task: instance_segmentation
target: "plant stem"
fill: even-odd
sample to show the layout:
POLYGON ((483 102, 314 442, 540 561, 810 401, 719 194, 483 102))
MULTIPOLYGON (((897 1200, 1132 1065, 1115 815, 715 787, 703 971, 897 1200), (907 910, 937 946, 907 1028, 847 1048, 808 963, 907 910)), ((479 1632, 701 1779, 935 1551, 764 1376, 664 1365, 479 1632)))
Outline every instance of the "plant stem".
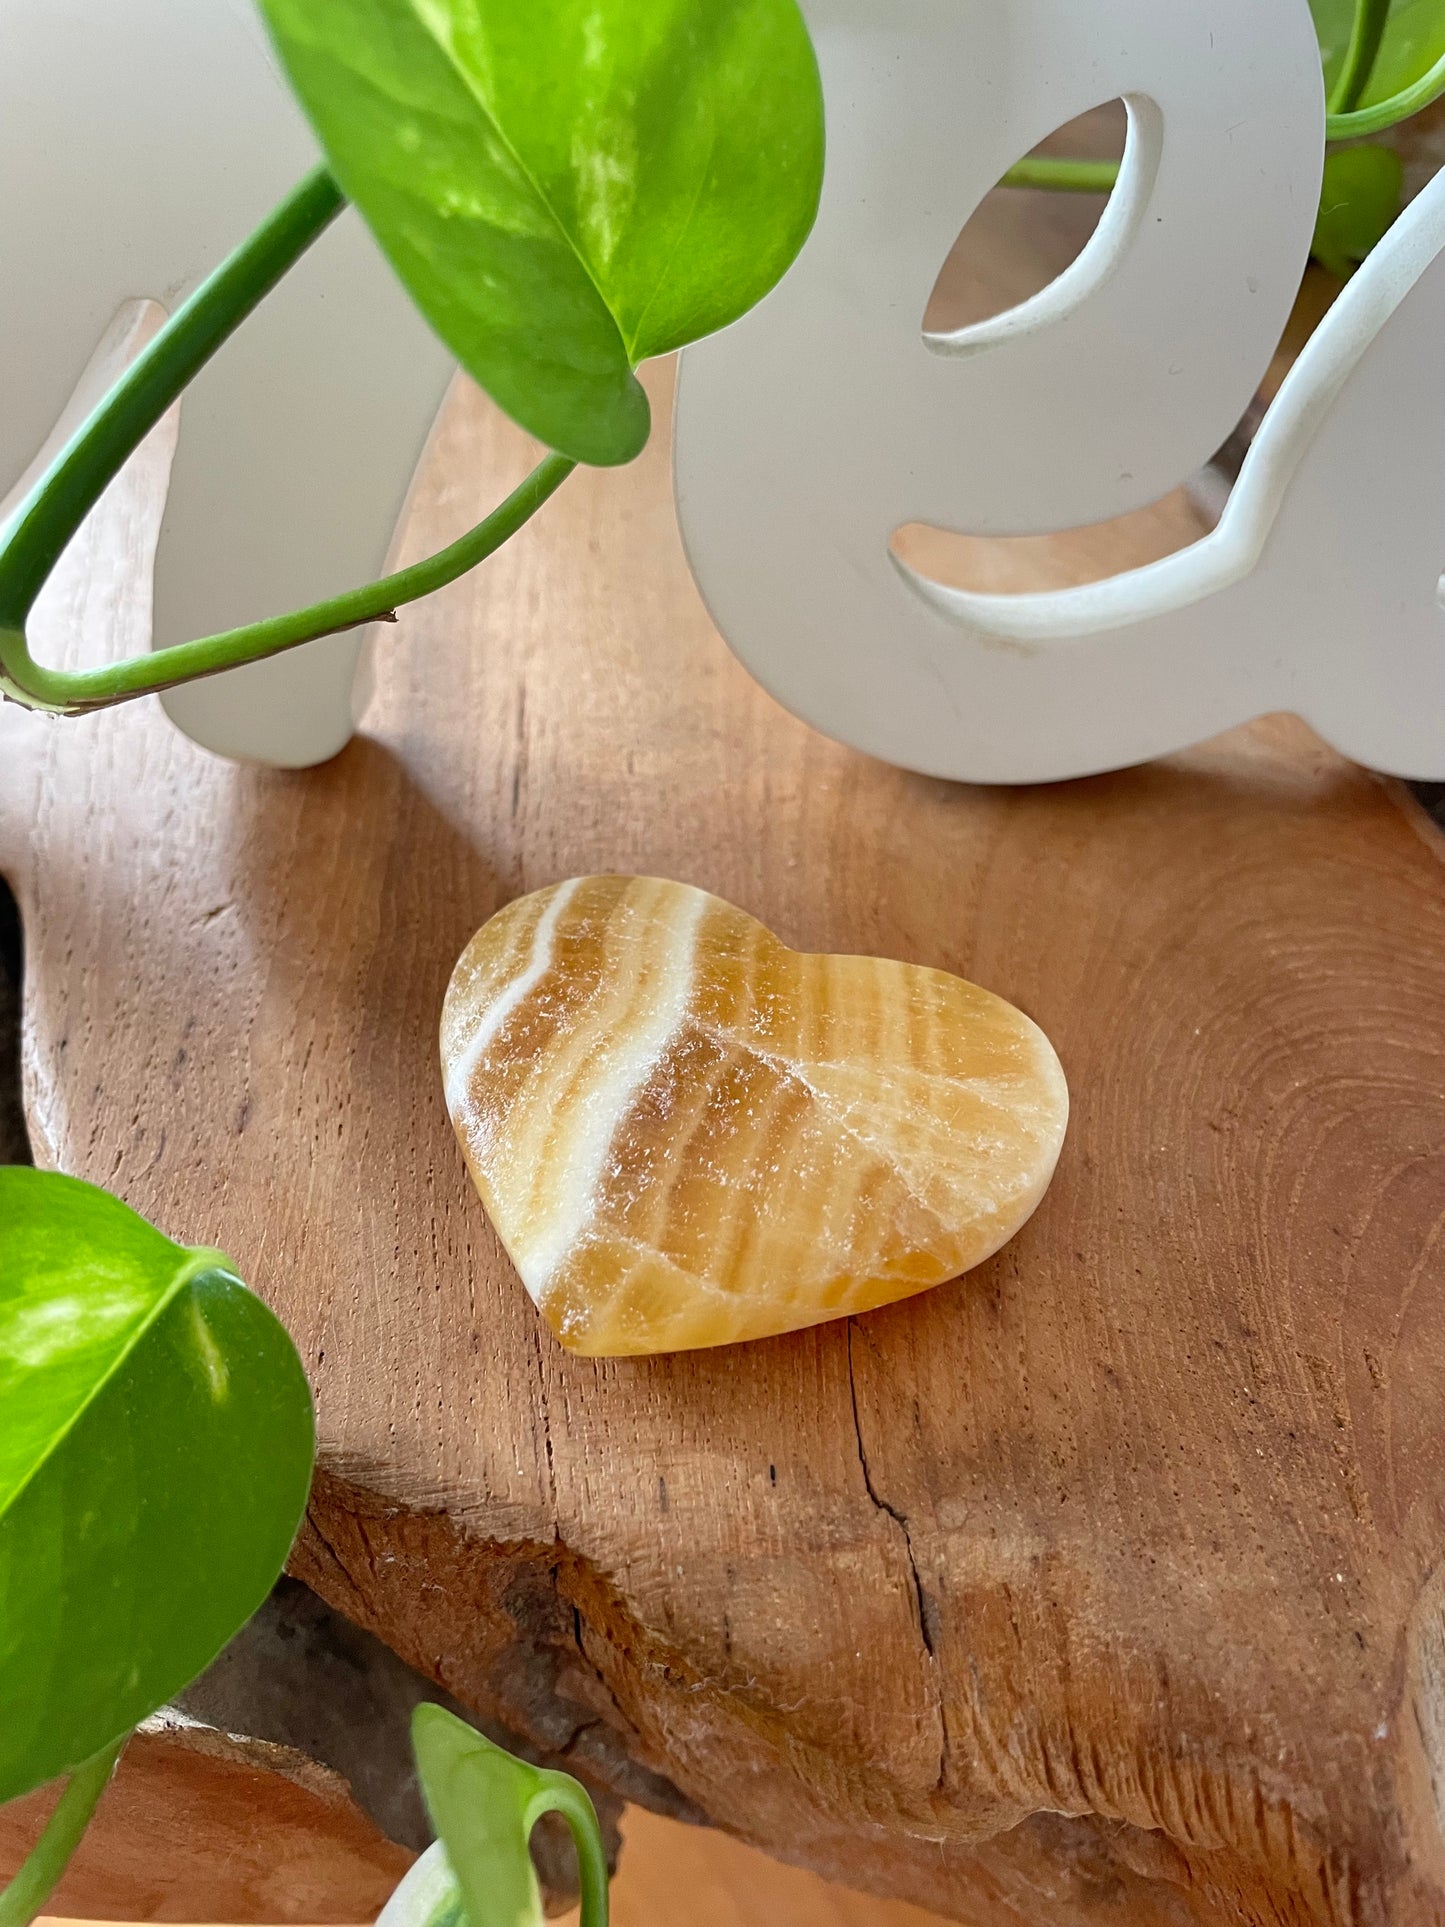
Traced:
POLYGON ((111 480, 192 379, 346 205, 343 194, 324 167, 312 172, 188 299, 98 404, 18 511, 0 548, 0 627, 21 628, 61 553, 111 480))
POLYGON ((46 669, 31 657, 23 630, 0 628, 0 689, 29 706, 72 715, 86 713, 272 656, 323 636, 391 615, 396 609, 454 581, 491 555, 535 514, 577 466, 570 458, 551 452, 486 519, 439 553, 381 580, 295 612, 87 671, 69 672, 46 669))
POLYGON ((1329 103, 1330 114, 1349 114, 1357 108, 1367 89, 1376 66, 1389 16, 1391 0, 1356 0, 1354 19, 1350 42, 1329 103))
POLYGON ((594 1807, 584 1788, 565 1774, 548 1772, 543 1775, 547 1790, 543 1801, 534 1810, 533 1817, 546 1810, 558 1811, 563 1815, 571 1832, 577 1856, 580 1896, 580 1927, 609 1927, 609 1878, 606 1856, 594 1807))
POLYGON ((1117 182, 1120 163, 1109 161, 1093 162, 1045 156, 1029 156, 1019 162, 1006 173, 1000 185, 1039 188, 1063 191, 1109 194, 1117 182))
POLYGON ((70 1777, 42 1833, 17 1874, 0 1895, 0 1927, 29 1927, 58 1883, 97 1806, 128 1738, 127 1734, 80 1766, 70 1777))
POLYGON ((109 482, 186 386, 346 205, 341 191, 324 167, 316 169, 183 305, 102 400, 23 504, 0 543, 0 694, 29 707, 75 716, 266 658, 335 632, 379 619, 460 577, 496 550, 541 507, 576 465, 553 453, 484 521, 436 555, 384 579, 290 613, 89 670, 61 672, 34 662, 25 633, 30 610, 60 556, 109 482))
POLYGON ((1326 124, 1326 138, 1331 142, 1354 140, 1384 131, 1424 110, 1445 94, 1445 55, 1429 71, 1409 87, 1384 101, 1348 112, 1328 114, 1326 124))

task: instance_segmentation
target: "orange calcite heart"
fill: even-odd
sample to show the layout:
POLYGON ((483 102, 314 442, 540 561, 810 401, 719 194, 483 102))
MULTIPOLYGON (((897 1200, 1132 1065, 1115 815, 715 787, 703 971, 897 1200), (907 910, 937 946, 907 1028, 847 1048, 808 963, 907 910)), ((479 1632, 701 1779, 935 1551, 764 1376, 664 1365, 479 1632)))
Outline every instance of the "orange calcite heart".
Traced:
POLYGON ((479 930, 457 964, 445 1002, 440 1039, 449 1110, 479 1193, 526 1287, 564 1347, 588 1355, 639 1354, 709 1346, 775 1334, 884 1305, 948 1280, 992 1255, 1031 1216, 1051 1179, 1065 1132, 1069 1100, 1062 1068, 1043 1031, 1006 1001, 944 972, 874 958, 796 954, 750 916, 701 890, 662 880, 606 876, 574 880, 513 902, 479 930))

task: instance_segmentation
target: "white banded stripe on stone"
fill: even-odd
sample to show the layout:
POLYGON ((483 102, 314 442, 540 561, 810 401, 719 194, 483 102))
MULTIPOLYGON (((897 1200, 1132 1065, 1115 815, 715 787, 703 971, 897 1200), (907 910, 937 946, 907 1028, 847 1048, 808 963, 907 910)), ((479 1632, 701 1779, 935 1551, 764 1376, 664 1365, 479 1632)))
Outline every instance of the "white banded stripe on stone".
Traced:
POLYGON ((537 1215, 512 1245, 512 1256, 529 1294, 538 1302, 594 1218, 609 1154, 621 1125, 688 1018, 696 972, 698 932, 710 899, 701 890, 676 891, 655 991, 635 1024, 614 1034, 590 1069, 587 1101, 575 1107, 555 1149, 556 1162, 549 1187, 553 1209, 537 1215))
POLYGON ((466 1109, 473 1076, 489 1044, 545 976, 552 963, 557 928, 562 915, 579 886, 580 879, 571 879, 557 888, 538 921, 527 962, 521 971, 501 988, 497 995, 477 1013, 475 1027, 453 1066, 445 1087, 449 1109, 454 1117, 466 1109))

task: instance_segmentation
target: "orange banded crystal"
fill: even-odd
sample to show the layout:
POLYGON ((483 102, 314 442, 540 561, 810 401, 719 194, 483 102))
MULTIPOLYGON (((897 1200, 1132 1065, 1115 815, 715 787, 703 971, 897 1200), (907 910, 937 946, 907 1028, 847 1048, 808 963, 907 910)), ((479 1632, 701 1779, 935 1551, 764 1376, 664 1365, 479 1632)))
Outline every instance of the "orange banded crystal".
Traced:
POLYGON ((1015 1234, 1040 1203, 1065 1137, 1069 1096, 1060 1062, 1041 1029, 1005 1000, 945 972, 876 958, 794 953, 748 914, 692 886, 646 878, 601 876, 569 881, 510 903, 476 934, 458 962, 445 1001, 440 1038, 449 1111, 482 1201, 526 1288, 565 1348, 588 1355, 627 1355, 706 1347, 793 1330, 911 1296, 980 1264, 1015 1234))

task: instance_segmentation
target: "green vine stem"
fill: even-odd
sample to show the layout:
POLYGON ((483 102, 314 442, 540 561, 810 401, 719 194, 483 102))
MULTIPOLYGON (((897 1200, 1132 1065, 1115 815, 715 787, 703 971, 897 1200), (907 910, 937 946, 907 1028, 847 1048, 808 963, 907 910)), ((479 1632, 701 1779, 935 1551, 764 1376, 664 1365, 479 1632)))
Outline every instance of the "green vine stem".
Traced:
POLYGON ((1029 156, 1017 163, 1003 177, 1001 185, 1086 193, 1110 193, 1117 181, 1121 164, 1111 161, 1093 162, 1044 156, 1029 156))
POLYGON ((1327 116, 1326 127, 1327 139, 1331 142, 1354 140, 1385 131, 1423 111, 1445 95, 1445 55, 1429 71, 1409 87, 1380 103, 1348 112, 1332 112, 1327 116))
POLYGON ((528 1816, 534 1821, 544 1810, 561 1813, 571 1833, 577 1857, 580 1901, 580 1927, 607 1927, 609 1916, 609 1877, 607 1860, 593 1803, 581 1785, 563 1773, 546 1773, 540 1776, 546 1782, 545 1793, 528 1816))
POLYGON ((128 1738, 127 1734, 80 1766, 70 1777, 42 1833, 17 1874, 0 1895, 0 1927, 29 1927, 58 1883, 105 1790, 128 1738))
POLYGON ((73 716, 87 713, 267 658, 322 637, 375 620, 394 618, 395 610, 457 580, 497 550, 531 518, 573 471, 574 462, 553 452, 490 515, 455 542, 423 561, 368 585, 285 615, 86 671, 56 671, 33 661, 23 629, 0 627, 0 692, 28 707, 73 716))
POLYGON ((0 693, 26 706, 69 715, 82 714, 266 658, 329 634, 394 615, 396 608, 455 581, 495 551, 541 507, 576 465, 553 453, 487 518, 442 552, 383 579, 299 610, 116 663, 79 671, 55 670, 34 662, 25 633, 29 615, 55 564, 110 481, 187 385, 344 208, 346 200, 327 170, 318 167, 190 297, 100 402, 20 508, 0 542, 0 693))
POLYGON ((1374 73, 1389 18, 1391 0, 1357 0, 1350 42, 1329 102, 1331 114, 1346 114, 1357 109, 1374 73))

